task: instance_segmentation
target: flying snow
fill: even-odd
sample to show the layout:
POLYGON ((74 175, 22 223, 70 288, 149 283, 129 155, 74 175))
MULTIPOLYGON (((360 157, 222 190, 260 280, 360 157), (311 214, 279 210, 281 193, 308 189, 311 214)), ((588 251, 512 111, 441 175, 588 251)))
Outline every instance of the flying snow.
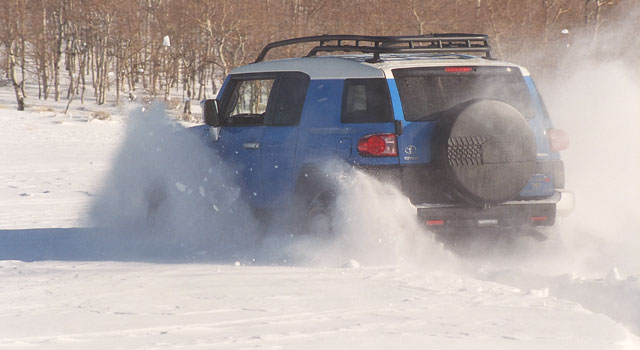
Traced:
POLYGON ((415 210, 406 198, 396 189, 338 163, 326 164, 334 175, 338 192, 334 215, 334 234, 321 237, 300 233, 290 216, 267 221, 257 215, 241 200, 238 171, 218 157, 205 136, 171 122, 159 104, 147 109, 133 109, 127 119, 127 132, 111 170, 104 181, 104 187, 93 203, 90 213, 91 224, 105 229, 118 247, 126 247, 128 254, 141 259, 205 259, 230 262, 240 261, 244 264, 317 264, 331 266, 381 265, 420 260, 426 266, 440 266, 455 259, 417 221, 415 210))

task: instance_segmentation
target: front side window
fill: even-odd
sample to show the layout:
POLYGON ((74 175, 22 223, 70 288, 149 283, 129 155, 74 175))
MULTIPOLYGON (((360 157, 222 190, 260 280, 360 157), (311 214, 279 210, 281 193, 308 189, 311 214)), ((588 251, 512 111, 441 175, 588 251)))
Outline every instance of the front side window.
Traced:
POLYGON ((225 125, 259 125, 263 124, 267 109, 272 88, 275 80, 271 78, 269 79, 262 79, 240 80, 234 82, 233 88, 233 92, 229 100, 225 121, 225 125))

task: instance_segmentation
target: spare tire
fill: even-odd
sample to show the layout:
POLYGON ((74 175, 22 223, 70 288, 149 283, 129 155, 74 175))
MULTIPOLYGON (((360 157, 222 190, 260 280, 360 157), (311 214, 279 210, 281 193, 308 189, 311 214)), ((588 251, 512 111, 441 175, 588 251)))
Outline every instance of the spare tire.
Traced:
POLYGON ((524 187, 535 171, 536 151, 535 137, 526 119, 515 107, 498 100, 483 99, 464 102, 446 112, 439 120, 435 135, 433 147, 436 165, 443 170, 445 184, 454 195, 471 205, 480 206, 494 205, 515 198, 524 187))

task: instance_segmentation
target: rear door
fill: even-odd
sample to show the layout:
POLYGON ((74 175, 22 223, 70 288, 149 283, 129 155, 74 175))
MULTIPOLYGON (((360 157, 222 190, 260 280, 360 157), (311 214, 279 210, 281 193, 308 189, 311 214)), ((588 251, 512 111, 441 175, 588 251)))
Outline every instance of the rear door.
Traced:
POLYGON ((294 190, 294 178, 295 158, 297 149, 300 120, 309 84, 309 76, 302 73, 279 73, 276 79, 272 101, 272 105, 267 114, 262 144, 262 175, 265 206, 281 206, 284 200, 288 199, 294 190))
POLYGON ((461 103, 475 99, 495 99, 503 101, 515 107, 529 120, 535 117, 525 81, 520 70, 516 67, 484 66, 451 66, 449 67, 429 67, 392 69, 393 79, 388 79, 396 119, 403 120, 403 134, 398 138, 399 156, 401 164, 424 164, 431 163, 432 159, 430 142, 433 138, 434 129, 443 112, 461 103))

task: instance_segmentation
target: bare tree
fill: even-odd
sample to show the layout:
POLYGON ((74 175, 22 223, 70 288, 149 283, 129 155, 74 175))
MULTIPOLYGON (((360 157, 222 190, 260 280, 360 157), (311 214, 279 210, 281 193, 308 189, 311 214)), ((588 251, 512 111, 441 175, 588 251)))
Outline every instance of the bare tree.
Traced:
MULTIPOLYGON (((221 81, 234 67, 251 62, 265 43, 290 37, 334 33, 382 35, 422 34, 445 32, 483 32, 489 34, 497 57, 524 63, 532 67, 552 67, 566 50, 560 50, 570 37, 559 34, 563 28, 570 28, 572 33, 589 32, 593 42, 621 16, 613 9, 624 8, 627 13, 638 7, 633 1, 613 0, 365 0, 264 0, 2 0, 0 4, 0 34, 2 54, 6 57, 6 71, 17 88, 16 97, 24 105, 24 81, 31 71, 37 79, 40 98, 47 99, 53 91, 56 99, 64 97, 72 101, 78 94, 84 104, 86 85, 92 82, 97 104, 105 104, 108 90, 115 94, 115 103, 120 103, 122 92, 128 92, 131 100, 140 88, 152 98, 161 95, 167 100, 172 93, 182 92, 184 100, 183 113, 190 114, 190 101, 216 91, 221 81), (68 84, 66 96, 61 96, 60 81, 65 70, 68 84), (536 57, 539 47, 552 48, 543 60, 536 57), (165 35, 170 37, 171 46, 162 46, 165 35)), ((269 54, 271 58, 306 54, 312 45, 280 48, 269 54)))
POLYGON ((5 49, 7 60, 6 68, 8 77, 12 84, 15 93, 18 111, 24 111, 25 107, 25 97, 24 88, 25 76, 24 71, 25 60, 24 56, 25 50, 25 32, 26 2, 19 0, 6 0, 0 3, 0 42, 5 49), (19 77, 16 71, 17 66, 21 68, 21 74, 19 77))
POLYGON ((597 42, 599 33, 602 26, 602 14, 606 7, 615 5, 620 1, 612 0, 585 0, 584 8, 585 14, 584 13, 585 24, 592 24, 592 41, 597 42))

